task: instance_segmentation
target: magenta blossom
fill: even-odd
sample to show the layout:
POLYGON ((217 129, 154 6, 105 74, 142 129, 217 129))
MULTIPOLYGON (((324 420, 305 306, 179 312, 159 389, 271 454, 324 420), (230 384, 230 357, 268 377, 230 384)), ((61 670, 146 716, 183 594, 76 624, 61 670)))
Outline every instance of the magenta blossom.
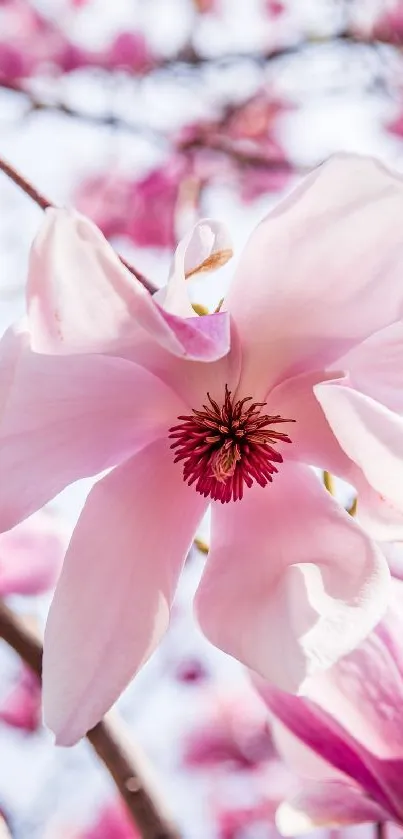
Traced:
POLYGON ((390 821, 403 825, 403 624, 401 609, 403 584, 395 580, 393 600, 386 616, 362 645, 327 672, 314 677, 306 689, 307 699, 288 695, 259 680, 257 686, 275 719, 274 729, 279 750, 289 765, 302 779, 299 792, 279 808, 278 821, 281 832, 287 835, 327 824, 340 825, 371 821, 375 822, 390 821))
POLYGON ((50 208, 32 249, 28 283, 28 328, 6 332, 0 348, 0 529, 8 529, 77 479, 112 469, 91 490, 70 543, 51 609, 45 635, 44 672, 45 716, 60 743, 71 744, 96 723, 156 647, 167 628, 178 578, 198 523, 212 501, 212 545, 195 603, 201 628, 212 642, 285 690, 299 690, 309 676, 351 651, 369 632, 386 609, 390 574, 382 551, 324 488, 309 465, 326 468, 359 488, 361 515, 388 507, 388 526, 401 527, 403 503, 402 463, 403 441, 401 358, 403 347, 403 283, 402 180, 371 159, 340 155, 318 169, 258 226, 246 247, 221 312, 196 318, 188 298, 185 277, 223 263, 231 253, 227 235, 216 221, 202 220, 178 247, 168 285, 153 298, 122 265, 95 225, 75 212, 50 208))

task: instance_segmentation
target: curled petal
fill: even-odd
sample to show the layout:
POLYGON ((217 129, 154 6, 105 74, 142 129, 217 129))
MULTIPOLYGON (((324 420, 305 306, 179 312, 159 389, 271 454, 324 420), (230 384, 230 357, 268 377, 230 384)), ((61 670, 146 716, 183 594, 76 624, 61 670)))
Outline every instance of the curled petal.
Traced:
POLYGON ((136 343, 143 330, 173 355, 206 361, 222 357, 229 350, 229 322, 227 313, 218 313, 207 318, 189 317, 185 319, 164 310, 133 275, 126 269, 99 230, 90 220, 73 211, 51 208, 46 211, 44 222, 32 247, 27 288, 29 321, 33 349, 38 352, 55 353, 113 352, 136 343))
POLYGON ((165 439, 154 443, 99 481, 90 493, 70 543, 47 623, 44 648, 44 704, 45 722, 54 731, 58 744, 71 745, 86 733, 110 707, 135 673, 151 655, 168 626, 171 605, 180 571, 195 531, 206 507, 205 500, 184 484, 180 471, 174 462, 165 439))
POLYGON ((227 262, 233 255, 232 245, 228 230, 225 225, 215 220, 206 218, 199 221, 177 247, 170 274, 168 284, 155 295, 165 310, 186 318, 194 316, 194 311, 189 300, 186 280, 201 273, 206 273, 216 270, 227 262))
POLYGON ((403 358, 403 321, 398 321, 378 331, 356 346, 338 361, 336 365, 338 370, 347 370, 349 375, 349 383, 351 387, 371 397, 387 407, 392 411, 403 414, 403 397, 402 380, 403 358))
POLYGON ((374 332, 403 317, 403 230, 400 221, 403 210, 403 179, 370 158, 341 154, 332 158, 316 170, 257 227, 244 251, 226 301, 226 306, 236 321, 244 351, 243 379, 245 392, 262 393, 286 377, 326 367, 374 332))
POLYGON ((197 613, 202 630, 211 641, 283 689, 297 692, 315 671, 327 668, 352 649, 370 632, 386 608, 389 589, 389 572, 383 555, 354 521, 321 486, 313 471, 298 464, 283 463, 269 488, 250 487, 240 505, 234 504, 224 508, 214 506, 212 512, 212 545, 204 574, 196 597, 197 613), (277 639, 281 637, 281 653, 277 639))
POLYGON ((316 397, 322 406, 328 421, 345 452, 362 471, 369 484, 387 501, 403 513, 403 419, 383 405, 368 396, 349 387, 347 382, 333 381, 316 385, 314 389, 316 397))

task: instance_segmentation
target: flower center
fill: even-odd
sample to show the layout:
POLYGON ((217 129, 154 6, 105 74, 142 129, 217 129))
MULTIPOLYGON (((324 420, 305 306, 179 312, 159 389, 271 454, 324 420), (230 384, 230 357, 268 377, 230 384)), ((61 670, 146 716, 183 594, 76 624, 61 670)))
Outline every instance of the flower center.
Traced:
POLYGON ((171 446, 176 452, 174 462, 184 461, 183 477, 189 486, 196 482, 196 489, 200 494, 225 503, 242 499, 244 484, 250 488, 255 481, 263 487, 273 480, 273 476, 278 470, 275 464, 283 461, 282 455, 274 448, 278 442, 292 443, 288 435, 272 427, 277 424, 291 422, 295 420, 260 413, 266 403, 251 403, 252 396, 236 401, 231 398, 231 393, 226 384, 224 402, 221 407, 207 394, 209 405, 203 405, 203 410, 193 410, 190 416, 179 416, 180 424, 169 429, 169 437, 174 440, 171 446))

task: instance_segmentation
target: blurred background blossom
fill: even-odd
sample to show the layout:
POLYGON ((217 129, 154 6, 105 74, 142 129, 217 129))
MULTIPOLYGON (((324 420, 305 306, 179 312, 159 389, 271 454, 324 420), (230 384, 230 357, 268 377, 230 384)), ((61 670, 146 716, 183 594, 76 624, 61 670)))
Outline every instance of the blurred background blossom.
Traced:
MULTIPOLYGON (((217 216, 229 225, 235 244, 235 260, 255 223, 312 167, 339 149, 373 154, 403 172, 403 2, 395 0, 172 0, 0 0, 0 153, 25 174, 52 202, 76 206, 95 221, 120 252, 157 284, 164 283, 175 244, 199 216, 217 216)), ((204 560, 203 551, 194 547, 189 556, 170 629, 160 649, 121 698, 117 708, 151 762, 184 839, 256 839, 277 837, 275 810, 286 800, 300 803, 288 834, 301 828, 301 778, 280 743, 264 700, 258 697, 241 666, 207 644, 194 624, 190 603, 204 560)), ((41 726, 39 682, 6 647, 0 645, 0 831, 24 839, 129 839, 137 835, 105 772, 84 742, 72 750, 54 749, 50 736, 41 726)), ((42 630, 66 540, 92 482, 87 481, 64 492, 52 512, 45 512, 0 538, 0 593, 27 622, 42 630)), ((0 174, 0 330, 22 313, 28 248, 42 212, 0 174)), ((231 263, 220 274, 190 281, 193 302, 215 309, 234 268, 231 263)), ((322 798, 315 797, 319 839, 376 837, 374 824, 337 829, 334 809, 324 819, 322 798)), ((377 630, 376 643, 388 645, 389 669, 382 678, 384 687, 391 672, 401 681, 403 634, 389 623, 377 630)), ((385 710, 385 697, 367 687, 368 719, 372 708, 385 710)), ((401 704, 388 706, 401 741, 403 729, 403 711, 401 704)), ((348 724, 333 706, 325 707, 332 729, 348 724)), ((361 656, 363 684, 372 685, 371 656, 361 656)), ((393 812, 371 812, 367 818, 388 818, 401 824, 402 805, 393 812)), ((390 565, 398 577, 402 566, 400 548, 389 549, 390 565)), ((355 714, 361 712, 362 694, 347 692, 355 714)), ((199 536, 208 542, 207 521, 199 536)), ((348 488, 342 487, 340 498, 349 500, 348 488)), ((362 821, 345 816, 340 822, 362 821)))

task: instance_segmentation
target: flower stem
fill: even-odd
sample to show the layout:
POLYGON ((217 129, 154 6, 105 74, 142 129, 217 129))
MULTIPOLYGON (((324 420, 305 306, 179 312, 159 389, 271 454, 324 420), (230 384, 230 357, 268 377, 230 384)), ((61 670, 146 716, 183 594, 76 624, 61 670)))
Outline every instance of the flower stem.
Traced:
POLYGON ((375 824, 375 839, 386 839, 387 835, 387 823, 385 822, 380 822, 375 824))
MULTIPOLYGON (((113 779, 129 811, 134 823, 144 839, 178 839, 178 834, 150 782, 146 777, 147 769, 142 766, 144 758, 136 753, 128 735, 119 723, 104 720, 99 723, 86 735, 93 748, 113 779)), ((34 632, 0 600, 0 637, 13 649, 35 674, 41 677, 42 665, 42 646, 34 632)))
MULTIPOLYGON (((43 210, 56 206, 46 198, 25 178, 12 166, 2 158, 0 158, 0 170, 10 179, 29 197, 43 210)), ((151 293, 155 292, 158 288, 153 282, 146 277, 136 268, 131 265, 122 257, 118 254, 119 259, 129 272, 151 293)))

